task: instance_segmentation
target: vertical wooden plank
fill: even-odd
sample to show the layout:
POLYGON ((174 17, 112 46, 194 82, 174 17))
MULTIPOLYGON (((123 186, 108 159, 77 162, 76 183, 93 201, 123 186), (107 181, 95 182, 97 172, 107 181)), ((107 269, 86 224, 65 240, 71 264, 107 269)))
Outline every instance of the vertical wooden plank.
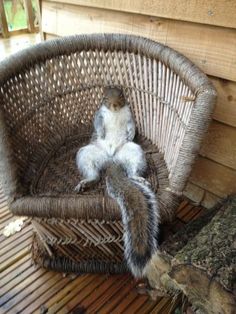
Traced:
POLYGON ((8 36, 9 38, 9 34, 7 21, 5 12, 3 2, 3 0, 0 0, 0 22, 1 24, 3 37, 7 38, 8 36))
POLYGON ((41 1, 37 0, 36 1, 36 7, 37 13, 36 13, 38 18, 39 26, 39 30, 41 41, 44 41, 45 39, 44 34, 42 30, 42 14, 41 16, 42 9, 42 5, 41 1))
POLYGON ((32 2, 31 0, 24 0, 24 6, 26 13, 28 28, 29 32, 34 32, 35 30, 34 22, 34 18, 32 2))
POLYGON ((214 121, 213 120, 203 141, 200 152, 201 156, 208 158, 218 163, 236 170, 236 128, 214 121))
POLYGON ((236 128, 236 84, 235 82, 222 79, 215 77, 211 77, 211 79, 214 85, 217 90, 218 96, 216 107, 214 112, 213 117, 216 120, 232 126, 236 128))
POLYGON ((118 11, 128 12, 167 18, 171 19, 180 20, 213 25, 236 28, 236 21, 235 16, 236 8, 236 4, 235 0, 174 0, 176 1, 170 0, 121 0, 117 1, 101 0, 48 0, 51 2, 56 2, 66 4, 72 4, 103 9, 108 9, 118 11))
POLYGON ((44 0, 42 3, 42 26, 45 33, 61 36, 76 34, 103 33, 121 33, 132 34, 146 37, 157 41, 175 49, 186 56, 206 73, 217 77, 221 77, 229 80, 236 81, 236 65, 234 61, 236 58, 236 29, 209 26, 207 25, 170 20, 142 15, 97 9, 75 5, 61 4, 44 0))
POLYGON ((205 190, 206 190, 219 197, 226 197, 231 194, 236 194, 236 188, 235 184, 236 180, 236 170, 224 166, 220 164, 205 158, 199 157, 195 163, 191 174, 189 180, 194 184, 200 187, 205 190))

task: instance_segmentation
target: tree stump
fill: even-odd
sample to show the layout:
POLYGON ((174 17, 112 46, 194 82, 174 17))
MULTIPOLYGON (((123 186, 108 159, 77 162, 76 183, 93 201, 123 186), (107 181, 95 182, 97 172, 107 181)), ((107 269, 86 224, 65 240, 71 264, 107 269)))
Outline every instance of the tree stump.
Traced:
POLYGON ((148 273, 148 279, 151 287, 162 293, 166 292, 173 295, 183 292, 188 298, 191 303, 197 307, 204 313, 231 314, 236 313, 236 197, 232 197, 220 205, 207 211, 205 215, 188 224, 178 232, 163 243, 160 248, 160 252, 153 257, 148 273))

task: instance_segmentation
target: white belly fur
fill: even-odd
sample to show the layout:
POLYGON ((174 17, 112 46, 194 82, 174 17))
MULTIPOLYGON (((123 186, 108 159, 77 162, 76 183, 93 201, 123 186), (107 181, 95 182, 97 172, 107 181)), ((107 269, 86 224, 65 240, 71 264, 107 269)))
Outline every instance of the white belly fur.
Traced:
POLYGON ((106 134, 104 139, 98 139, 97 141, 100 146, 107 152, 109 156, 113 156, 118 148, 123 144, 127 142, 127 124, 131 117, 131 112, 128 106, 126 106, 115 112, 111 111, 104 106, 102 109, 103 113, 103 117, 105 126, 105 134, 106 134))

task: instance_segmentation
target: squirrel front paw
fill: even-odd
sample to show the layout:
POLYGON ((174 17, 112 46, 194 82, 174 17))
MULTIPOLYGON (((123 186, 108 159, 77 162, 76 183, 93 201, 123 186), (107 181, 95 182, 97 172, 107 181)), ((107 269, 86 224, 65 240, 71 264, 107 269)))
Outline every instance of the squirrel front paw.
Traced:
POLYGON ((83 181, 83 180, 79 182, 77 186, 76 186, 74 190, 78 193, 84 190, 84 189, 86 185, 86 181, 83 181))
POLYGON ((82 193, 85 189, 90 188, 94 186, 98 180, 96 179, 83 179, 85 180, 81 180, 75 188, 75 190, 77 193, 82 191, 82 193))

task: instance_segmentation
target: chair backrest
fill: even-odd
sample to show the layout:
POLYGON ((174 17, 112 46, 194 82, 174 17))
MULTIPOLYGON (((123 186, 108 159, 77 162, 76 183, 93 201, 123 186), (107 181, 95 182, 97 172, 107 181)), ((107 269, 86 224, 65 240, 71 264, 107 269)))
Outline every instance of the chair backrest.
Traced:
POLYGON ((0 136, 0 156, 1 170, 9 177, 3 185, 8 190, 13 192, 13 182, 20 181, 24 183, 25 173, 31 169, 32 175, 39 165, 45 153, 50 151, 50 147, 58 145, 68 137, 80 133, 81 127, 90 128, 95 110, 100 106, 104 85, 119 85, 123 87, 135 118, 138 131, 157 145, 163 154, 170 174, 170 181, 171 189, 178 191, 182 190, 189 174, 194 157, 197 153, 202 136, 207 128, 209 119, 211 115, 216 96, 215 90, 205 75, 186 58, 170 48, 147 39, 126 35, 103 34, 99 35, 75 36, 45 42, 21 52, 0 64, 0 123, 1 127, 0 136), (12 159, 16 166, 16 171, 12 170, 12 159), (9 149, 9 140, 12 145, 9 149))

